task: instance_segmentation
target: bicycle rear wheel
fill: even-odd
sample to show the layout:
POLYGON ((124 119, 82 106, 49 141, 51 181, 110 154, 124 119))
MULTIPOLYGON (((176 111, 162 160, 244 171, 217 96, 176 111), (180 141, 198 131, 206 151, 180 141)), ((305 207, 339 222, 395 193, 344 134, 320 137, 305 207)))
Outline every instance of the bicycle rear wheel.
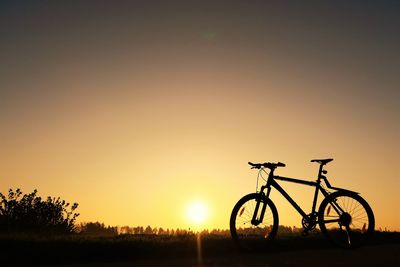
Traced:
POLYGON ((233 239, 240 248, 247 249, 262 246, 266 241, 274 239, 278 229, 278 214, 274 203, 269 199, 256 193, 252 193, 247 195, 240 199, 234 207, 230 219, 230 231, 233 239), (262 221, 257 225, 252 224, 252 219, 256 208, 257 200, 261 196, 261 202, 257 214, 257 218, 259 218, 261 214, 263 205, 266 205, 264 216, 262 221))
POLYGON ((322 202, 319 208, 318 215, 318 220, 321 231, 330 241, 339 246, 346 248, 351 248, 358 247, 368 242, 371 238, 374 232, 375 222, 374 215, 369 205, 362 197, 355 193, 346 191, 338 191, 326 197, 322 202))

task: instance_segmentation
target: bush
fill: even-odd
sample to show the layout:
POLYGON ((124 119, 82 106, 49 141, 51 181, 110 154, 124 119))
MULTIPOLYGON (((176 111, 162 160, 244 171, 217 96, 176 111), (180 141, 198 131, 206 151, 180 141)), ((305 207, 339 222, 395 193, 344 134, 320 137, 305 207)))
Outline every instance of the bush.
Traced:
POLYGON ((79 214, 74 212, 78 207, 77 203, 71 204, 59 198, 46 197, 48 198, 44 200, 38 196, 36 190, 29 194, 23 194, 21 190, 17 188, 14 192, 11 188, 6 196, 0 193, 0 233, 32 233, 61 234, 72 233, 75 229, 75 221, 79 214))
POLYGON ((79 228, 81 228, 80 229, 79 233, 83 235, 92 236, 116 236, 118 235, 118 231, 117 227, 112 227, 110 226, 106 227, 104 223, 96 222, 89 222, 87 223, 82 223, 79 228))

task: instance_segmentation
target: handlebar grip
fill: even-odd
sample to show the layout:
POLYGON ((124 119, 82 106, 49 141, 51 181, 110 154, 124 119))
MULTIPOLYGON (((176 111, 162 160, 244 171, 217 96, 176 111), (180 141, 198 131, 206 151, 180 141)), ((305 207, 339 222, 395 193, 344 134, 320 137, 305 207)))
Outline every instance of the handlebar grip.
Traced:
POLYGON ((248 162, 249 165, 253 167, 250 169, 260 169, 261 168, 261 164, 257 163, 248 162))

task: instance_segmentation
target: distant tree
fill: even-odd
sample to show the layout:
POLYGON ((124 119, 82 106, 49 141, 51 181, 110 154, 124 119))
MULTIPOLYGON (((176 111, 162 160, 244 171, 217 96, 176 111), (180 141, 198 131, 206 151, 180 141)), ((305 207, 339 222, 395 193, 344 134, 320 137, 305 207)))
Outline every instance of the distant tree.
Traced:
POLYGON ((134 233, 133 228, 132 228, 128 226, 124 226, 120 227, 120 228, 118 232, 121 234, 132 234, 134 233))
POLYGON ((104 223, 96 222, 90 222, 86 223, 82 223, 80 226, 80 234, 92 236, 116 236, 118 235, 118 231, 117 227, 105 226, 104 223))
POLYGON ((166 234, 165 230, 161 227, 159 227, 157 233, 159 235, 165 235, 166 234))
POLYGON ((145 229, 144 232, 144 234, 150 235, 148 234, 153 234, 153 230, 152 230, 151 226, 148 225, 145 229))
POLYGON ((74 212, 78 206, 77 202, 71 205, 65 201, 58 198, 47 197, 47 199, 43 199, 37 195, 37 190, 35 190, 29 194, 25 194, 19 189, 14 190, 10 189, 7 195, 0 193, 0 232, 5 232, 10 233, 14 232, 23 233, 29 233, 62 234, 75 232, 75 221, 79 214, 74 212))
POLYGON ((177 236, 181 234, 181 231, 178 227, 174 232, 174 236, 177 236))
POLYGON ((136 235, 144 234, 144 228, 141 226, 136 226, 138 227, 134 227, 133 230, 133 234, 138 234, 136 235))
POLYGON ((133 227, 133 234, 137 234, 135 235, 140 234, 140 230, 139 232, 140 228, 138 227, 133 227))
POLYGON ((177 228, 174 233, 175 236, 184 236, 188 235, 188 231, 184 229, 181 229, 177 228))
POLYGON ((218 229, 212 229, 210 233, 214 235, 220 235, 220 230, 218 229))

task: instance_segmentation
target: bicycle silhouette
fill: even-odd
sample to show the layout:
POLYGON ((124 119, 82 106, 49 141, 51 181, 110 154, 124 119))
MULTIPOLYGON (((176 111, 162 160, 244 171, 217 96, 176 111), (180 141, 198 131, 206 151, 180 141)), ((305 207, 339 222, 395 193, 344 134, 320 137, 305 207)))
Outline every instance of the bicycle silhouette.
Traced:
POLYGON ((262 185, 259 191, 255 193, 251 193, 241 198, 234 207, 230 219, 230 228, 231 236, 238 245, 243 248, 248 248, 275 238, 278 229, 279 221, 277 209, 271 199, 269 198, 272 187, 282 194, 302 217, 303 234, 306 234, 318 225, 322 233, 333 243, 342 247, 349 248, 357 247, 367 242, 371 237, 374 231, 375 223, 374 215, 372 210, 368 203, 356 192, 341 188, 331 186, 326 176, 327 172, 323 167, 334 159, 315 159, 310 161, 320 163, 317 179, 316 181, 306 181, 298 179, 278 176, 274 174, 275 169, 279 167, 285 167, 285 163, 248 163, 254 169, 259 169, 256 184, 263 173, 269 174, 265 185, 262 185), (316 188, 312 205, 311 213, 307 214, 284 190, 275 180, 291 182, 312 186, 316 188), (319 191, 325 198, 322 200, 317 213, 316 208, 319 191), (321 184, 322 179, 328 189, 325 189, 321 184), (264 169, 270 169, 269 173, 264 169), (334 192, 327 191, 332 189, 334 192))

